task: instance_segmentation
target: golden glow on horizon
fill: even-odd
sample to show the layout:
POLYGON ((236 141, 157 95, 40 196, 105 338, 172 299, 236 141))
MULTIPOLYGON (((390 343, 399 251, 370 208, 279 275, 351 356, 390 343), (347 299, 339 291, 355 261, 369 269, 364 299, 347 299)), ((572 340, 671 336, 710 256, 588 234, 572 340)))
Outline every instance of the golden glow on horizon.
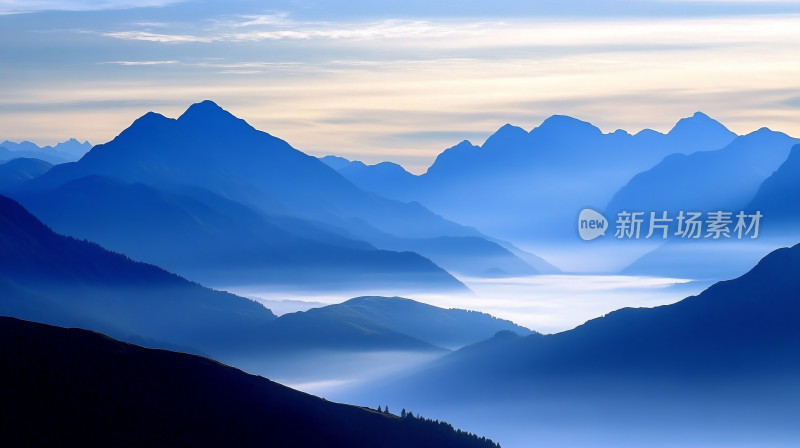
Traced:
POLYGON ((125 81, 66 80, 45 86, 36 83, 0 92, 0 138, 31 139, 46 145, 72 136, 98 143, 106 142, 149 109, 175 118, 192 103, 209 98, 260 129, 284 139, 297 148, 315 155, 335 154, 371 162, 393 160, 418 173, 424 171, 438 153, 466 138, 477 144, 507 122, 529 130, 551 114, 566 114, 589 121, 608 133, 620 128, 633 133, 646 127, 665 132, 680 118, 701 110, 740 134, 765 126, 800 136, 800 60, 796 57, 800 38, 800 18, 793 16, 762 16, 736 19, 691 19, 611 21, 426 23, 417 36, 405 25, 402 40, 392 36, 329 39, 325 45, 378 49, 386 45, 420 50, 421 58, 386 61, 364 59, 281 64, 253 61, 233 63, 189 63, 175 58, 141 61, 109 61, 132 70, 200 70, 204 76, 177 76, 125 81), (426 50, 463 55, 465 49, 476 53, 468 57, 424 57, 426 50))

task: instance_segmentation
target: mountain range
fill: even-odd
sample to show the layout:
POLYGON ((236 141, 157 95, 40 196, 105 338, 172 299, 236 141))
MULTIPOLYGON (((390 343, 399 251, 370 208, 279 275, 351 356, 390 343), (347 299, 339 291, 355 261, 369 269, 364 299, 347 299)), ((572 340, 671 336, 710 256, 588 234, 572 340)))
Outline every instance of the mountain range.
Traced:
POLYGON ((0 192, 8 192, 16 189, 33 179, 40 176, 49 170, 53 165, 45 161, 39 159, 23 158, 16 158, 0 164, 0 192))
POLYGON ((703 213, 703 220, 708 220, 708 213, 719 211, 731 213, 731 231, 737 223, 735 216, 742 211, 749 215, 761 213, 757 240, 749 238, 755 234, 754 229, 741 240, 735 236, 731 240, 724 238, 718 241, 707 239, 705 231, 701 237, 702 241, 688 240, 672 235, 667 243, 639 258, 622 272, 632 275, 651 275, 672 277, 722 279, 741 275, 771 250, 797 241, 797 234, 792 232, 792 205, 782 200, 790 191, 775 191, 775 185, 787 185, 779 179, 790 177, 795 162, 788 160, 792 146, 800 141, 785 134, 764 128, 740 137, 724 148, 714 151, 697 152, 687 156, 675 155, 666 158, 652 169, 639 174, 617 193, 607 208, 606 216, 614 217, 621 211, 666 211, 674 220, 680 211, 703 213))
MULTIPOLYGON (((333 156, 320 159, 359 186, 384 196, 419 202, 445 217, 519 244, 556 261, 567 271, 587 272, 583 258, 595 258, 590 272, 620 272, 625 274, 717 280, 740 275, 771 250, 793 242, 789 234, 795 220, 789 218, 791 207, 785 212, 769 211, 784 223, 776 230, 767 214, 758 241, 705 241, 682 241, 676 236, 678 212, 700 212, 706 214, 718 211, 754 214, 761 205, 770 208, 769 202, 780 203, 775 192, 763 193, 761 199, 753 199, 760 188, 772 188, 767 180, 787 159, 791 147, 800 141, 785 134, 765 128, 739 137, 700 111, 679 121, 666 135, 647 129, 632 136, 623 130, 605 134, 592 125, 570 117, 552 116, 530 132, 505 124, 480 147, 465 141, 441 153, 425 174, 416 176, 389 162, 372 165, 333 156), (615 237, 617 214, 623 212, 666 213, 673 219, 669 241, 619 241, 615 237), (610 223, 605 240, 594 241, 590 247, 580 240, 574 227, 579 211, 588 208, 602 211, 610 223)), ((649 231, 645 227, 639 238, 643 240, 649 231)))
POLYGON ((87 152, 93 147, 87 140, 82 143, 73 138, 52 146, 47 146, 41 147, 29 141, 13 142, 7 140, 0 143, 0 161, 7 161, 19 157, 40 159, 52 164, 58 164, 78 160, 87 152))
POLYGON ((800 141, 782 133, 763 128, 752 133, 739 137, 723 148, 712 151, 699 151, 688 155, 682 154, 672 154, 650 169, 634 176, 627 184, 616 193, 606 208, 608 216, 616 216, 619 211, 668 211, 672 217, 679 211, 740 211, 752 200, 759 187, 788 157, 791 147, 800 141))
POLYGON ((424 174, 415 176, 387 163, 369 166, 362 163, 330 158, 322 159, 360 187, 387 197, 408 201, 417 201, 445 217, 477 228, 483 232, 519 243, 527 242, 550 244, 556 239, 575 238, 573 222, 580 209, 589 206, 602 208, 631 177, 653 166, 670 154, 687 154, 700 150, 720 149, 736 139, 736 135, 714 120, 700 112, 681 120, 666 135, 647 129, 634 135, 621 130, 605 134, 589 123, 565 116, 552 116, 530 132, 508 124, 502 127, 478 147, 466 141, 442 152, 424 174))
POLYGON ((383 447, 498 447, 493 441, 458 430, 443 422, 407 417, 332 402, 297 391, 205 358, 167 351, 148 349, 117 341, 101 334, 77 329, 65 329, 4 317, 0 321, 0 361, 4 367, 0 373, 0 431, 5 446, 42 446, 49 445, 139 447, 144 446, 369 446, 379 439, 383 447))
POLYGON ((508 446, 524 446, 539 443, 576 446, 639 446, 647 440, 657 440, 669 447, 701 442, 710 437, 720 446, 743 444, 790 445, 797 431, 789 416, 796 415, 800 389, 799 330, 796 323, 800 316, 800 245, 773 251, 742 277, 715 284, 702 293, 674 304, 652 308, 625 308, 590 321, 570 331, 549 335, 534 334, 523 338, 505 331, 489 341, 466 347, 420 370, 361 396, 366 400, 412 403, 415 408, 439 412, 451 420, 513 441, 508 446), (475 418, 460 410, 478 407, 504 409, 492 418, 475 418), (518 425, 525 424, 527 437, 520 440, 518 425))
POLYGON ((794 145, 785 162, 761 184, 758 190, 746 208, 750 210, 759 211, 765 216, 763 231, 768 235, 775 233, 781 235, 788 235, 792 237, 797 237, 799 233, 797 224, 800 220, 800 145, 794 145))
POLYGON ((527 275, 539 272, 505 243, 497 242, 472 229, 441 218, 420 205, 385 199, 360 189, 320 161, 297 150, 284 141, 257 130, 208 100, 191 106, 178 120, 153 113, 145 114, 109 143, 97 145, 78 162, 59 164, 14 192, 13 196, 57 231, 94 242, 137 259, 158 265, 198 282, 219 286, 267 284, 287 289, 359 289, 365 292, 402 292, 406 290, 466 290, 446 269, 469 275, 497 274, 527 275))
POLYGON ((151 265, 133 261, 122 255, 110 252, 95 244, 56 234, 12 200, 0 196, 0 314, 54 325, 79 327, 101 331, 114 337, 151 346, 216 355, 243 350, 253 350, 265 336, 265 327, 277 318, 270 310, 251 300, 208 289, 151 265))
POLYGON ((359 297, 337 304, 281 316, 270 326, 271 340, 284 349, 297 350, 303 347, 360 350, 380 349, 385 350, 396 344, 397 348, 406 350, 417 347, 421 349, 454 349, 492 338, 498 331, 512 331, 526 335, 532 332, 511 322, 495 318, 485 313, 456 309, 443 309, 411 300, 397 297, 359 297))
POLYGON ((271 311, 255 301, 203 287, 154 266, 132 261, 125 256, 110 252, 95 244, 56 234, 11 199, 0 196, 0 314, 55 325, 80 327, 104 332, 117 338, 154 347, 169 348, 210 355, 223 360, 251 358, 269 359, 282 353, 296 357, 301 352, 336 351, 415 351, 440 353, 489 338, 499 331, 511 330, 527 334, 529 330, 482 313, 443 309, 402 298, 362 297, 339 304, 276 317, 271 311))

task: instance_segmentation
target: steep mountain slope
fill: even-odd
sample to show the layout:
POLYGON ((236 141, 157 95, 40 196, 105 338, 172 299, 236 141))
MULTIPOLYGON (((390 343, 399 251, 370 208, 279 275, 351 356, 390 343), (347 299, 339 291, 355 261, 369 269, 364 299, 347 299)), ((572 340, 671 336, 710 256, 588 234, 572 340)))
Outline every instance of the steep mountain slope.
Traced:
POLYGON ((800 145, 796 145, 792 149, 786 161, 762 183, 755 195, 747 207, 748 210, 758 210, 766 217, 762 228, 765 235, 778 234, 787 234, 795 237, 800 232, 798 229, 800 221, 800 145))
POLYGON ((701 293, 675 304, 649 309, 623 309, 591 321, 571 331, 550 335, 532 335, 524 338, 504 336, 462 349, 424 370, 392 384, 388 392, 373 390, 368 399, 397 403, 400 397, 415 408, 434 410, 460 422, 478 422, 460 410, 493 405, 504 411, 477 426, 485 431, 491 428, 505 434, 527 434, 527 444, 552 436, 551 444, 568 443, 577 431, 588 436, 578 446, 639 446, 647 440, 656 440, 668 447, 713 440, 719 445, 763 443, 772 446, 785 446, 797 433, 790 416, 796 414, 800 388, 799 330, 796 323, 800 316, 800 245, 772 252, 746 274, 734 280, 718 283, 701 293), (528 421, 530 432, 503 425, 528 421))
MULTIPOLYGON (((640 257, 623 271, 627 274, 690 278, 724 279, 740 275, 771 250, 797 241, 791 232, 780 230, 792 226, 787 214, 769 205, 783 201, 783 195, 790 192, 769 191, 773 181, 767 182, 767 178, 785 162, 792 146, 799 140, 765 128, 739 138, 725 148, 715 151, 698 152, 688 156, 676 155, 668 157, 650 170, 639 174, 617 193, 607 208, 606 216, 613 220, 622 211, 657 212, 668 211, 671 219, 671 241, 640 257), (709 213, 722 211, 731 213, 731 232, 737 223, 736 215, 743 210, 748 216, 761 211, 758 240, 751 240, 752 232, 742 240, 722 238, 718 242, 705 238, 709 213), (680 211, 689 212, 701 212, 705 230, 699 239, 682 239, 676 236, 677 226, 676 219, 680 211), (767 192, 762 193, 758 202, 752 200, 763 183, 767 185, 767 192), (762 207, 769 209, 767 214, 762 207)), ((776 207, 790 211, 790 205, 776 207)))
MULTIPOLYGON (((50 207, 72 197, 59 189, 75 190, 72 183, 88 177, 98 176, 128 183, 140 183, 164 193, 176 193, 191 197, 197 188, 242 205, 264 215, 285 216, 307 221, 304 227, 320 227, 351 240, 365 241, 378 248, 401 252, 416 251, 433 257, 435 263, 446 268, 457 268, 471 275, 500 270, 516 275, 535 273, 535 269, 516 255, 490 241, 471 244, 476 239, 485 239, 477 231, 443 219, 416 203, 408 204, 382 198, 358 188, 322 162, 291 147, 287 142, 255 129, 208 100, 192 106, 176 121, 151 112, 137 120, 111 142, 96 146, 78 162, 63 165, 26 185, 26 190, 15 196, 49 224, 70 234, 79 235, 122 250, 123 241, 115 241, 93 232, 92 222, 61 222, 65 214, 50 207), (428 242, 441 237, 455 238, 470 237, 463 245, 451 245, 443 254, 441 245, 428 250, 428 242)), ((411 261, 412 254, 380 254, 387 259, 383 266, 395 263, 396 268, 382 269, 379 262, 373 270, 370 252, 367 257, 350 256, 362 268, 365 276, 373 275, 375 283, 410 283, 437 288, 464 288, 438 267, 420 258, 411 261)), ((298 287, 298 282, 277 271, 267 274, 257 270, 249 274, 248 283, 279 277, 298 287)), ((241 282, 241 278, 193 277, 205 283, 228 285, 241 282)), ((345 270, 347 263, 336 264, 343 259, 333 254, 326 267, 345 270)), ((190 276, 185 266, 169 265, 170 269, 190 276)), ((156 254, 146 254, 140 259, 162 263, 156 254)), ((101 210, 116 205, 100 201, 94 205, 101 210)), ((345 278, 346 287, 364 279, 345 278)), ((359 269, 350 269, 340 277, 359 273, 359 269)), ((144 210, 156 204, 132 204, 144 210)), ((109 228, 126 226, 123 222, 109 223, 109 228)), ((145 239, 145 235, 140 232, 131 234, 135 238, 145 239)), ((89 204, 88 200, 77 197, 71 200, 89 204)), ((299 246, 296 251, 300 254, 307 249, 299 246)), ((139 251, 150 250, 151 246, 142 246, 139 251)), ((286 250, 292 251, 292 244, 285 244, 286 250)), ((306 277, 313 278, 318 273, 310 272, 306 277)))
POLYGON ((22 157, 27 158, 34 158, 46 161, 52 164, 58 164, 77 160, 91 149, 91 144, 87 141, 81 143, 73 138, 53 146, 40 147, 32 142, 25 141, 17 143, 6 140, 0 144, 0 161, 9 160, 22 157))
POLYGON ((414 176, 392 165, 383 164, 368 166, 355 162, 327 159, 340 173, 361 187, 381 195, 408 201, 418 201, 443 216, 477 228, 492 235, 518 242, 551 243, 554 239, 575 238, 572 222, 580 209, 587 206, 600 207, 608 203, 614 193, 634 175, 653 166, 666 156, 675 153, 687 154, 700 150, 719 149, 734 140, 737 136, 701 112, 683 119, 667 134, 646 130, 634 135, 621 131, 605 134, 591 124, 566 116, 552 116, 530 132, 511 125, 504 125, 480 147, 465 141, 441 153, 425 174, 414 176))
POLYGON ((108 446, 127 447, 156 446, 347 446, 351 447, 372 446, 377 439, 386 447, 495 447, 494 442, 453 429, 450 425, 398 417, 362 408, 334 403, 297 391, 204 358, 178 353, 148 349, 116 341, 100 334, 83 330, 58 328, 7 318, 0 318, 0 361, 4 367, 0 376, 0 432, 6 446, 40 446, 55 443, 74 446, 108 446))
POLYGON ((456 280, 426 259, 413 253, 399 253, 377 250, 367 243, 349 238, 331 228, 305 220, 262 213, 255 209, 200 188, 182 189, 173 193, 138 183, 133 184, 107 177, 87 176, 64 184, 45 193, 21 193, 16 196, 30 210, 60 233, 97 242, 108 248, 210 285, 269 284, 279 288, 293 289, 302 286, 312 289, 370 288, 379 285, 401 289, 431 288, 436 289, 456 289, 461 286, 456 280))
POLYGON ((669 156, 651 169, 634 176, 628 184, 617 192, 606 209, 610 216, 615 216, 620 211, 668 211, 674 213, 681 210, 709 212, 719 210, 738 211, 750 201, 761 183, 785 161, 791 148, 798 140, 781 133, 763 128, 750 134, 740 137, 724 148, 714 151, 704 151, 686 155, 677 154, 669 156))
MULTIPOLYGON (((512 331, 526 335, 531 331, 511 322, 495 318, 483 313, 454 309, 444 309, 397 297, 358 297, 339 304, 281 316, 270 328, 274 341, 290 345, 297 344, 314 347, 345 348, 364 350, 371 348, 362 343, 354 343, 342 335, 352 334, 355 341, 363 339, 363 334, 379 334, 390 335, 396 338, 401 335, 428 345, 449 348, 456 348, 488 339, 499 331, 512 331)), ((383 349, 390 346, 382 342, 383 349)))
POLYGON ((103 331, 120 338, 160 347, 177 347, 210 354, 253 349, 263 341, 266 326, 276 318, 271 312, 258 303, 226 293, 210 290, 153 266, 132 261, 127 257, 110 252, 94 244, 55 234, 14 201, 0 195, 0 314, 57 325, 79 326, 103 331))
POLYGON ((148 113, 110 142, 96 147, 79 162, 61 166, 36 181, 33 186, 40 188, 54 187, 88 175, 101 175, 131 182, 140 182, 157 187, 192 186, 207 189, 224 197, 255 206, 264 212, 287 212, 302 217, 315 219, 353 231, 373 228, 403 237, 438 236, 441 232, 472 234, 469 230, 440 218, 421 207, 385 200, 360 190, 322 162, 291 147, 287 142, 255 129, 208 100, 191 106, 177 121, 154 113, 148 113))
POLYGON ((37 159, 21 158, 17 158, 4 163, 0 164, 0 192, 4 192, 18 188, 26 182, 47 172, 53 165, 45 161, 37 159))

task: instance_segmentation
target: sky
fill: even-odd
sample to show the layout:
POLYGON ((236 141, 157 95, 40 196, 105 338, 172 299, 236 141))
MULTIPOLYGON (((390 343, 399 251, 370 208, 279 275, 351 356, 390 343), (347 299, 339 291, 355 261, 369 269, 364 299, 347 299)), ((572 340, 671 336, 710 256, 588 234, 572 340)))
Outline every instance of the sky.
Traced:
POLYGON ((800 137, 800 1, 689 0, 463 1, 458 3, 415 0, 393 1, 358 0, 343 2, 311 0, 254 1, 160 0, 0 0, 0 140, 30 140, 43 145, 74 137, 94 143, 109 141, 138 117, 151 110, 175 118, 191 104, 208 98, 264 131, 284 139, 298 149, 314 155, 335 154, 372 163, 387 160, 398 162, 415 172, 423 172, 439 152, 467 138, 478 145, 506 122, 531 130, 552 114, 566 114, 591 122, 604 131, 654 129, 665 133, 681 118, 702 110, 741 135, 765 126, 800 137))

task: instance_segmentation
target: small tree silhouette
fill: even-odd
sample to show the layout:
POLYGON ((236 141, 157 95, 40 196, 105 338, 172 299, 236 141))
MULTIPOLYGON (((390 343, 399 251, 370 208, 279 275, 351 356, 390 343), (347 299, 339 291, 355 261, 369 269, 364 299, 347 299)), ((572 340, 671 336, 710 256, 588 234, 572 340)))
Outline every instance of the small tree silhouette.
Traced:
POLYGON ((407 414, 405 408, 403 408, 401 412, 401 417, 404 418, 405 418, 407 414))

